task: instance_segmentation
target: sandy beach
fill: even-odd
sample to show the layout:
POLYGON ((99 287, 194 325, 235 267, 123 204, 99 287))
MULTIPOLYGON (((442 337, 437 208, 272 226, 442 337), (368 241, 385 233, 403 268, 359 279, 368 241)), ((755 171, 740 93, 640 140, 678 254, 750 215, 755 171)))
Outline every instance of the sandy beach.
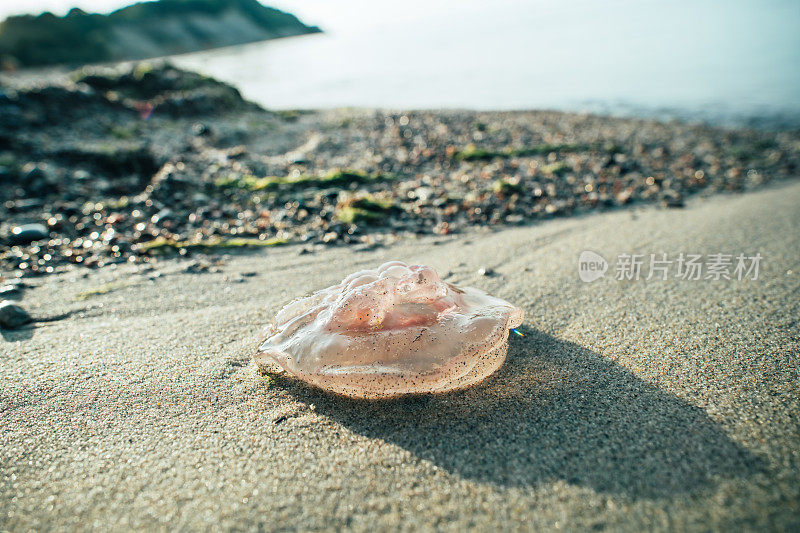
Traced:
POLYGON ((530 529, 789 530, 800 526, 800 403, 798 399, 800 288, 800 185, 793 182, 752 192, 693 198, 680 210, 646 206, 497 230, 403 239, 386 247, 357 251, 350 247, 330 247, 302 254, 299 244, 224 256, 205 273, 191 273, 186 259, 161 259, 154 265, 112 264, 88 275, 80 270, 31 279, 23 302, 40 319, 70 312, 67 318, 12 332, 3 330, 0 400, 0 529, 302 530, 530 529), (524 337, 513 336, 504 368, 477 387, 448 395, 376 402, 346 400, 309 388, 286 375, 262 376, 250 360, 263 326, 287 300, 331 284, 353 271, 393 259, 430 264, 451 282, 480 287, 525 308, 524 337), (615 280, 613 259, 622 253, 762 254, 758 280, 615 280), (605 277, 590 284, 577 279, 577 257, 588 248, 613 262, 605 277))

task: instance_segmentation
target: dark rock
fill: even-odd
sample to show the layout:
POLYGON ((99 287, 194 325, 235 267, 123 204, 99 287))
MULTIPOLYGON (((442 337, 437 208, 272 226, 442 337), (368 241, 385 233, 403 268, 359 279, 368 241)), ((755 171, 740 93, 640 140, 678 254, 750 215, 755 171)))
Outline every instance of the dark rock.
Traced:
POLYGON ((48 176, 44 166, 39 165, 26 165, 24 169, 24 175, 23 177, 26 181, 47 180, 48 176))
POLYGON ((161 167, 164 161, 152 152, 149 146, 143 144, 114 146, 110 149, 104 146, 99 146, 89 143, 79 143, 68 147, 63 148, 55 152, 54 156, 67 166, 78 166, 83 167, 73 172, 73 179, 80 181, 89 181, 98 176, 111 179, 114 191, 120 194, 126 194, 139 191, 161 167))
MULTIPOLYGON (((256 110, 261 109, 256 105, 245 101, 237 89, 225 83, 168 65, 162 65, 142 71, 132 70, 119 74, 101 72, 83 75, 78 81, 104 93, 112 91, 118 95, 125 106, 137 110, 144 119, 148 118, 153 112, 174 117, 204 115, 215 115, 232 110, 256 110)), ((200 128, 193 128, 193 133, 198 136, 211 133, 204 124, 199 124, 200 128)))
POLYGON ((51 185, 54 181, 52 176, 46 165, 42 164, 34 164, 30 163, 23 166, 22 184, 26 191, 37 196, 45 194, 52 188, 51 185))
POLYGON ((12 209, 16 211, 24 211, 37 208, 41 208, 44 204, 44 200, 37 198, 25 198, 14 201, 12 209))
POLYGON ((49 234, 48 230, 44 225, 36 223, 31 224, 25 224, 12 227, 8 240, 13 245, 21 245, 28 244, 32 242, 48 238, 49 234))
POLYGON ((7 299, 17 300, 21 299, 22 295, 22 291, 19 286, 11 285, 7 285, 0 287, 0 300, 7 299))
POLYGON ((15 303, 10 301, 3 301, 0 305, 0 327, 11 329, 15 329, 32 322, 32 318, 22 307, 15 303))

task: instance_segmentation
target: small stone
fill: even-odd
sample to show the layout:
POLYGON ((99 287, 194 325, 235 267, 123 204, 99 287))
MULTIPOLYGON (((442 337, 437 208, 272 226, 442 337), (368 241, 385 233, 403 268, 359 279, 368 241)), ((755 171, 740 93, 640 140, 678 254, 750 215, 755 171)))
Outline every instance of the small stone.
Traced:
POLYGON ((478 270, 478 274, 482 276, 491 276, 495 275, 495 271, 492 269, 483 267, 478 270))
POLYGON ((22 245, 48 238, 50 234, 44 225, 37 223, 32 224, 25 224, 12 227, 9 237, 9 240, 12 245, 22 245))
POLYGON ((211 271, 211 265, 206 262, 196 261, 192 261, 184 267, 183 272, 188 273, 195 273, 193 274, 202 273, 206 273, 211 271))
POLYGON ((164 208, 157 213, 151 217, 151 222, 154 224, 170 219, 173 215, 173 211, 168 208, 164 208))
POLYGON ((48 178, 48 174, 46 170, 46 166, 40 164, 36 164, 28 163, 23 168, 24 175, 23 177, 26 183, 30 183, 35 181, 42 180, 46 181, 48 178))
POLYGON ((625 204, 629 202, 631 198, 632 194, 632 190, 626 189, 616 194, 616 199, 619 204, 625 204))
POLYGON ((15 329, 32 322, 32 318, 22 307, 15 303, 10 301, 3 301, 0 305, 0 327, 11 329, 15 329))
POLYGON ((211 132, 210 128, 206 124, 199 122, 192 125, 192 133, 196 136, 208 136, 211 132))
POLYGON ((665 191, 664 196, 662 199, 662 205, 667 208, 680 208, 684 207, 684 201, 682 196, 678 191, 668 190, 670 191, 665 191))

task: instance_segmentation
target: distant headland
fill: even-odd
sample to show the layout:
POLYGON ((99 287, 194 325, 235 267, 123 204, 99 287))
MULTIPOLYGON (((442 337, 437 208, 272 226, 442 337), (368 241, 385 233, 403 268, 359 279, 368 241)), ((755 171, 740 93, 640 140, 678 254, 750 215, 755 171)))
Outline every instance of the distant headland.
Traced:
POLYGON ((306 25, 293 15, 261 4, 256 0, 160 0, 134 4, 105 15, 87 13, 75 7, 63 18, 47 12, 37 16, 31 15, 13 16, 0 23, 0 60, 5 67, 30 67, 63 64, 74 65, 101 62, 148 58, 317 32, 321 31, 318 27, 306 25))

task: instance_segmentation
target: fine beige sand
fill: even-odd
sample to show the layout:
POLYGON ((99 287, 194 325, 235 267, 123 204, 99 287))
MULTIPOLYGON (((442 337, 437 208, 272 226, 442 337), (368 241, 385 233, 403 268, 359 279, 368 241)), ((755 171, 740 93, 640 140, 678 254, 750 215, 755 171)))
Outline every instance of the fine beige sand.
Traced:
POLYGON ((0 347, 0 530, 52 529, 347 529, 360 530, 585 528, 707 530, 800 528, 800 183, 758 192, 696 199, 683 210, 640 209, 545 222, 532 226, 410 241, 367 252, 338 247, 301 255, 296 246, 225 257, 217 273, 185 273, 186 260, 161 260, 154 271, 128 265, 84 275, 75 272, 35 281, 22 303, 40 317, 72 312, 68 318, 21 331, 4 331, 0 347), (376 402, 346 400, 308 388, 287 376, 260 376, 250 359, 264 324, 289 299, 333 283, 352 271, 393 259, 434 265, 449 281, 481 287, 526 309, 524 337, 512 335, 508 360, 499 372, 471 390, 439 396, 376 402), (577 257, 586 248, 613 260, 621 253, 760 253, 764 257, 758 281, 614 280, 613 269, 601 280, 586 285, 577 277, 577 257), (493 277, 477 274, 481 267, 495 270, 493 277))

